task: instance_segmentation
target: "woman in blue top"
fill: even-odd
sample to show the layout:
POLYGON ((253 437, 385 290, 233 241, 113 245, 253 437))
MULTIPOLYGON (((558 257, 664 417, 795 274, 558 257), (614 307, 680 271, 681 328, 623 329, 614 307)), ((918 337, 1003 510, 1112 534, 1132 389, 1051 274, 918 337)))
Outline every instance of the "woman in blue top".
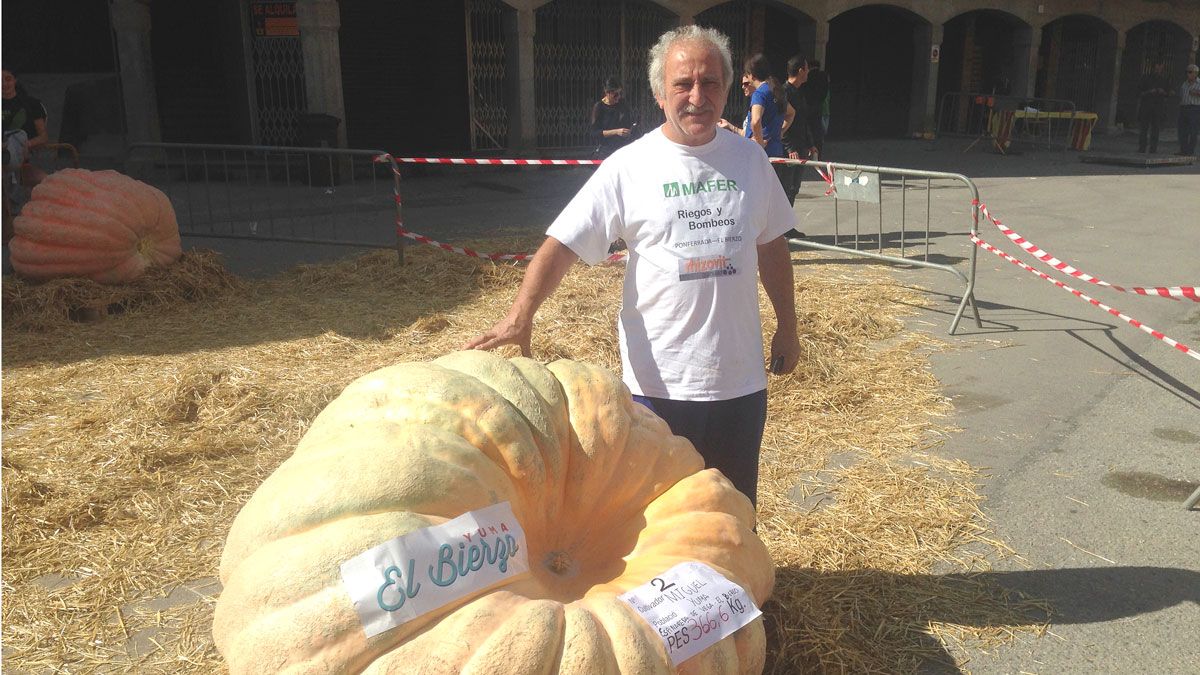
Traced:
POLYGON ((789 120, 796 114, 787 102, 782 87, 778 86, 770 72, 770 64, 765 56, 761 53, 748 57, 744 65, 743 83, 751 86, 750 104, 743 130, 745 136, 754 140, 763 147, 769 157, 787 157, 782 141, 782 130, 785 125, 785 120, 789 120))

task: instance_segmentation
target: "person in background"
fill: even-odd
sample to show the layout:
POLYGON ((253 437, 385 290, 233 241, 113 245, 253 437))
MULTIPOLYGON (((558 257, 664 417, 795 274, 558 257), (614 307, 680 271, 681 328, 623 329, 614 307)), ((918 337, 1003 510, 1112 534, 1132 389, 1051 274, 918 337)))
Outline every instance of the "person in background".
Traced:
MULTIPOLYGON (((794 111, 794 115, 785 120, 783 131, 783 141, 788 159, 817 159, 819 155, 812 138, 806 101, 800 90, 808 77, 809 69, 804 54, 797 54, 787 61, 786 70, 787 79, 784 85, 785 98, 794 111)), ((801 185, 803 166, 776 164, 775 167, 786 195, 793 206, 801 185)), ((786 234, 789 238, 804 238, 803 233, 793 229, 786 234)))
POLYGON ((1180 100, 1178 119, 1178 131, 1180 146, 1180 155, 1196 155, 1197 139, 1200 134, 1200 81, 1198 77, 1200 67, 1195 64, 1188 64, 1186 71, 1186 78, 1179 90, 1180 100))
POLYGON ((9 131, 23 130, 28 138, 26 145, 26 156, 21 168, 21 183, 29 188, 35 186, 45 178, 45 173, 28 161, 28 153, 48 142, 48 134, 46 124, 47 114, 42 102, 26 93, 11 70, 5 67, 2 72, 3 121, 3 132, 7 135, 9 131))
POLYGON ((1148 147, 1151 154, 1156 153, 1160 134, 1160 130, 1165 114, 1165 103, 1170 94, 1170 86, 1164 74, 1165 65, 1161 60, 1154 63, 1150 72, 1143 76, 1139 85, 1139 153, 1146 153, 1148 147))
POLYGON ((754 503, 761 443, 767 412, 767 371, 763 358, 763 334, 758 301, 759 280, 775 313, 777 328, 770 342, 770 373, 791 373, 800 359, 791 258, 784 234, 796 221, 763 150, 738 135, 716 131, 733 74, 728 38, 714 29, 688 25, 664 33, 649 52, 648 79, 666 122, 606 159, 553 223, 529 267, 508 315, 463 348, 486 349, 514 343, 528 356, 535 312, 557 287, 578 258, 595 265, 605 259, 610 242, 623 237, 629 250, 618 322, 623 379, 636 400, 665 420, 674 434, 690 439, 709 467, 718 469, 754 503))
POLYGON ((607 157, 615 150, 627 144, 632 140, 636 124, 633 120, 633 112, 623 97, 623 88, 617 79, 610 77, 605 81, 603 98, 594 104, 591 114, 590 130, 592 139, 597 143, 594 154, 598 159, 607 157))
POLYGON ((752 139, 766 151, 768 157, 786 158, 782 137, 782 130, 785 124, 793 119, 795 113, 789 106, 782 89, 770 73, 770 64, 766 56, 760 53, 752 56, 745 61, 743 75, 743 92, 747 83, 751 86, 750 103, 743 129, 745 137, 752 139))
POLYGON ((829 100, 830 90, 830 82, 827 73, 821 69, 821 64, 819 60, 813 59, 808 62, 809 67, 807 78, 801 90, 804 95, 807 106, 807 121, 813 142, 819 156, 827 157, 824 148, 824 140, 828 131, 830 112, 829 100))

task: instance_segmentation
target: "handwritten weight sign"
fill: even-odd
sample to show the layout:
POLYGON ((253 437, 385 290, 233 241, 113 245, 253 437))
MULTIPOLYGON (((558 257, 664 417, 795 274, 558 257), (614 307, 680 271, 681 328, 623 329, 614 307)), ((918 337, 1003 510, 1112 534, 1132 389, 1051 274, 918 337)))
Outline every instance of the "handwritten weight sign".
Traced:
POLYGON ((757 618, 761 613, 745 590, 705 564, 697 562, 684 562, 671 568, 648 583, 631 590, 619 597, 634 608, 658 633, 675 667, 757 618))
POLYGON ((343 563, 340 568, 342 579, 368 637, 379 634, 468 595, 485 589, 499 582, 529 572, 525 535, 507 501, 464 514, 443 524, 414 531, 388 541, 343 563))

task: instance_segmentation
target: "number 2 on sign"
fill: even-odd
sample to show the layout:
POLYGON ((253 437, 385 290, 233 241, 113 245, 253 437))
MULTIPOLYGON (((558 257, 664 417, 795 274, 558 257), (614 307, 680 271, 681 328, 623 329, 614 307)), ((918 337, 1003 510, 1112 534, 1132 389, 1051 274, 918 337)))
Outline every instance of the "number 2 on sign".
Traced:
POLYGON ((651 585, 656 585, 660 593, 676 585, 674 582, 668 583, 660 578, 653 578, 651 581, 651 585))

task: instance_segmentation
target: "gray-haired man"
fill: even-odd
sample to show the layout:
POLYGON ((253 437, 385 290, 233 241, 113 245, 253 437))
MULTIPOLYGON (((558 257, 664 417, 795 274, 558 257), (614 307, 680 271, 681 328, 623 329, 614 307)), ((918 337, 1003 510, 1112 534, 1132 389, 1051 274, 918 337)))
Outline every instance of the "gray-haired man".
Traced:
POLYGON ((711 467, 718 468, 745 494, 755 501, 759 450, 766 414, 766 383, 756 275, 761 278, 779 325, 770 345, 773 372, 790 373, 799 360, 790 255, 783 234, 795 225, 793 212, 760 146, 734 134, 716 132, 733 71, 727 38, 715 30, 686 25, 664 34, 650 52, 649 83, 666 119, 661 127, 619 150, 606 160, 550 227, 508 314, 490 330, 467 343, 466 348, 490 349, 503 344, 517 344, 528 355, 534 314, 578 258, 592 264, 603 260, 611 242, 622 238, 630 246, 619 321, 623 379, 637 399, 664 418, 675 433, 691 440, 711 467))

